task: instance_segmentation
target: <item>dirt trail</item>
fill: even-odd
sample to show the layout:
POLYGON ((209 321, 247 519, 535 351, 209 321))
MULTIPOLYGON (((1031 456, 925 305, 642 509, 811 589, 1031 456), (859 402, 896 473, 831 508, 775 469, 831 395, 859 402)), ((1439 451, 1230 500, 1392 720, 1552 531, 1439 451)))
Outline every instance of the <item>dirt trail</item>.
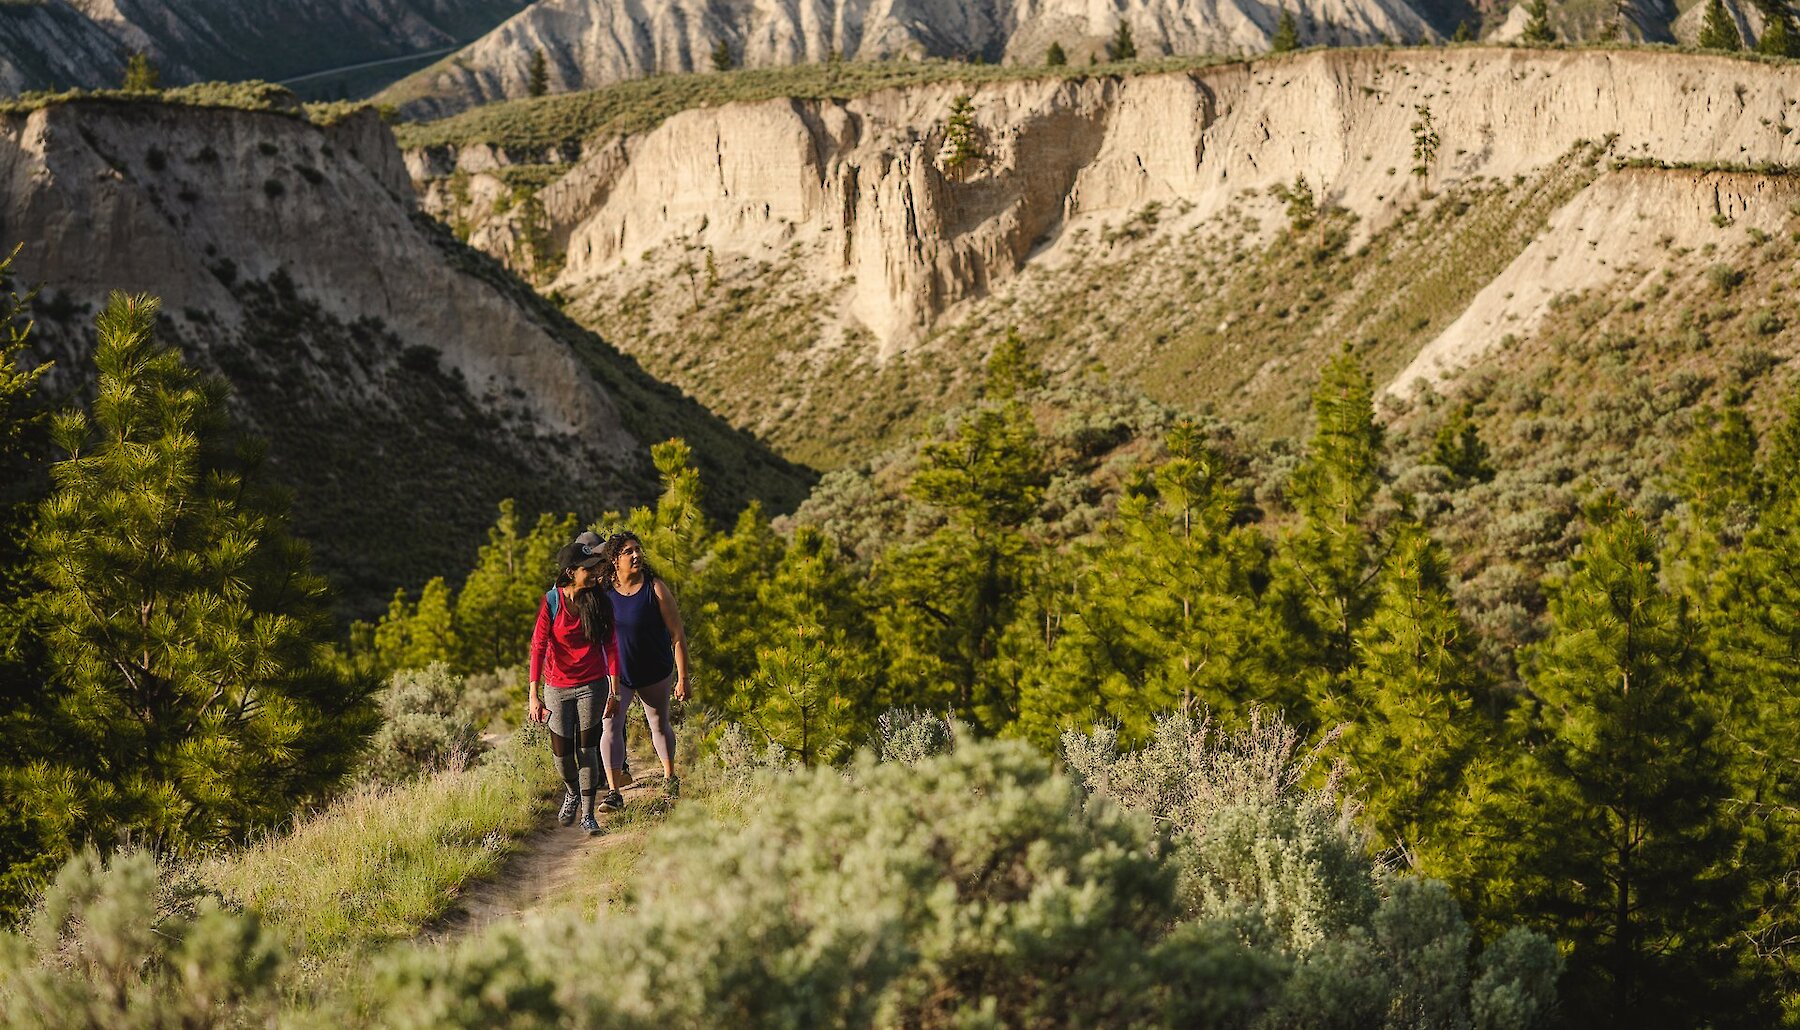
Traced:
MULTIPOLYGON (((640 823, 629 830, 610 830, 597 837, 588 835, 575 826, 561 826, 554 811, 545 813, 543 826, 519 840, 517 848, 494 875, 465 886, 463 895, 445 914, 421 931, 418 939, 435 944, 475 933, 498 921, 514 918, 524 913, 554 906, 559 898, 572 897, 589 855, 635 840, 645 832, 640 823)), ((653 804, 662 791, 662 776, 658 774, 639 778, 622 791, 628 806, 653 804)), ((609 821, 602 815, 603 827, 609 821)))

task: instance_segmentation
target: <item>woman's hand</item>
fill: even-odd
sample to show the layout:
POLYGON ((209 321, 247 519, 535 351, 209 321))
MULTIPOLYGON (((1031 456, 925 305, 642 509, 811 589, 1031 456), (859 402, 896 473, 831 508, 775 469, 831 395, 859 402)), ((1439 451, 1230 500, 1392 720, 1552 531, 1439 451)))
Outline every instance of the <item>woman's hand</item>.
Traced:
POLYGON ((617 693, 609 693, 603 712, 603 717, 608 718, 613 718, 617 713, 620 699, 617 693))
POLYGON ((543 704, 537 694, 533 693, 529 698, 528 709, 528 715, 531 722, 538 723, 548 723, 548 711, 547 706, 543 704))
POLYGON ((673 691, 675 699, 685 702, 691 698, 691 677, 687 676, 680 676, 677 680, 673 691))

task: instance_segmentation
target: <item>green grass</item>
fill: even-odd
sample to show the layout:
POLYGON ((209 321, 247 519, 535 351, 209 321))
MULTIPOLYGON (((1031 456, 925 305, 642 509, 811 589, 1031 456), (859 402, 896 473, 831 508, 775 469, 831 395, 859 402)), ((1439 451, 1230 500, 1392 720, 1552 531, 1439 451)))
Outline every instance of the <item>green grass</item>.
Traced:
MULTIPOLYGON (((299 117, 305 117, 305 109, 293 93, 284 87, 263 81, 207 82, 150 92, 118 90, 81 90, 27 92, 15 99, 0 101, 0 114, 20 114, 69 103, 90 103, 132 105, 170 105, 272 112, 299 117)), ((339 109, 345 105, 321 105, 321 111, 339 109)))
POLYGON ((301 821, 291 833, 259 842, 201 868, 202 878, 233 900, 257 911, 284 935, 299 955, 315 960, 412 936, 451 906, 461 885, 496 871, 517 837, 541 824, 550 796, 559 784, 541 733, 520 732, 470 770, 446 771, 394 788, 361 787, 320 813, 301 821))

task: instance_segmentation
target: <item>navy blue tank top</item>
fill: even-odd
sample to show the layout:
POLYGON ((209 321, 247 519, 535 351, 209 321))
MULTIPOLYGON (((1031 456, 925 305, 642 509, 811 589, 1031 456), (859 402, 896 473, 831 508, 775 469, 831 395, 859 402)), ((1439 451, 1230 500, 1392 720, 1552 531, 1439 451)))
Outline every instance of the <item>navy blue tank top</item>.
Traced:
POLYGON ((621 680, 631 689, 656 684, 669 677, 674 670, 673 644, 657 601, 654 581, 647 577, 635 594, 624 595, 609 587, 608 594, 612 604, 618 649, 621 680))

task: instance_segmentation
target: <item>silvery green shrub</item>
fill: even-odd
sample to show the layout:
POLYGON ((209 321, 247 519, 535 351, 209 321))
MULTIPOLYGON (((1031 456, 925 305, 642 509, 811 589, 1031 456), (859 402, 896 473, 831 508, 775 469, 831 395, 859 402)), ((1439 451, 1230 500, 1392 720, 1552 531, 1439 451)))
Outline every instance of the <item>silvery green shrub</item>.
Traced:
POLYGON ((958 732, 956 725, 948 719, 918 709, 892 708, 881 714, 876 722, 876 752, 881 761, 915 764, 928 758, 947 753, 955 748, 958 732))
POLYGON ((279 947, 254 915, 232 912, 216 898, 188 887, 176 890, 147 851, 121 853, 108 862, 90 847, 67 862, 39 902, 26 928, 20 933, 0 933, 0 1025, 22 1028, 100 1027, 141 1028, 215 1026, 245 1015, 250 1007, 268 999, 282 960, 279 947))
POLYGON ((365 768, 367 777, 382 782, 396 782, 428 771, 460 767, 483 749, 476 713, 465 703, 465 678, 452 673, 447 663, 435 662, 423 668, 394 672, 387 688, 379 695, 384 724, 371 741, 365 768))

